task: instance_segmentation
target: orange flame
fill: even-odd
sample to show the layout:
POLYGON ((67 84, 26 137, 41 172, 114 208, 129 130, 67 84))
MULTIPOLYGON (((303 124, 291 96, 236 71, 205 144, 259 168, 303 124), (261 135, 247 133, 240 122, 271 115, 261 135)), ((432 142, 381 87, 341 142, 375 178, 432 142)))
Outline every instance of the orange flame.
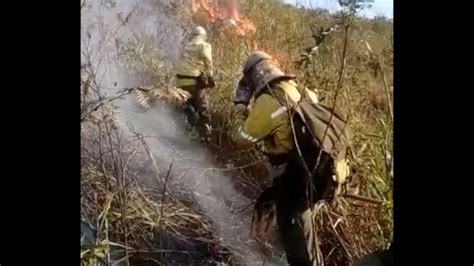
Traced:
POLYGON ((256 32, 256 28, 254 24, 248 19, 239 13, 237 6, 236 0, 232 0, 226 5, 219 5, 210 0, 191 0, 191 12, 194 14, 201 10, 205 13, 210 22, 213 23, 217 21, 223 21, 225 25, 232 26, 237 36, 245 36, 252 35, 256 32))
POLYGON ((197 13, 201 9, 206 15, 208 19, 212 22, 214 22, 219 19, 223 18, 219 17, 220 13, 217 6, 216 6, 211 2, 208 0, 191 0, 191 10, 193 14, 197 13))
POLYGON ((240 15, 237 7, 236 0, 233 0, 229 6, 230 19, 231 19, 236 22, 236 31, 238 35, 243 36, 251 34, 253 35, 256 31, 256 27, 255 26, 250 20, 245 17, 240 15))

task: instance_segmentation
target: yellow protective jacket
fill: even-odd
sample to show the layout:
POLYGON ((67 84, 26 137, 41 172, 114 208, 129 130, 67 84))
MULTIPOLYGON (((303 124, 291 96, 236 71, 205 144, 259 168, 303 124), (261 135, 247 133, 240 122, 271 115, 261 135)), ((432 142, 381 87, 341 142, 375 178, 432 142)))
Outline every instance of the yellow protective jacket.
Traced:
MULTIPOLYGON (((268 88, 256 97, 253 108, 248 112, 247 106, 240 104, 235 105, 231 115, 232 125, 232 129, 231 138, 238 148, 245 148, 256 144, 261 151, 268 156, 271 162, 278 157, 276 164, 285 163, 279 159, 289 159, 286 155, 290 155, 294 148, 294 141, 293 130, 291 126, 291 120, 287 111, 292 106, 302 98, 295 80, 284 80, 271 83, 271 93, 268 88)), ((343 157, 337 158, 333 162, 333 180, 340 184, 344 182, 350 171, 344 151, 343 157)), ((305 88, 307 94, 312 102, 318 103, 317 95, 312 91, 305 88)))
MULTIPOLYGON (((203 74, 209 77, 213 77, 213 71, 212 48, 211 44, 205 41, 204 36, 198 35, 192 38, 190 42, 186 45, 182 54, 176 65, 176 74, 184 76, 197 77, 203 74)), ((196 80, 191 78, 189 79, 184 78, 177 81, 177 85, 178 87, 190 85, 196 85, 196 80)))
MULTIPOLYGON (((267 89, 257 96, 252 109, 248 111, 246 106, 242 104, 235 105, 231 115, 232 125, 232 139, 238 148, 245 148, 255 144, 264 153, 271 157, 288 154, 294 148, 294 143, 290 119, 287 110, 288 106, 279 104, 286 102, 292 104, 298 101, 301 97, 294 80, 283 80, 272 83, 272 93, 267 89), (274 97, 280 98, 280 102, 274 97)), ((317 98, 314 92, 307 90, 310 97, 313 102, 317 102, 317 98)))

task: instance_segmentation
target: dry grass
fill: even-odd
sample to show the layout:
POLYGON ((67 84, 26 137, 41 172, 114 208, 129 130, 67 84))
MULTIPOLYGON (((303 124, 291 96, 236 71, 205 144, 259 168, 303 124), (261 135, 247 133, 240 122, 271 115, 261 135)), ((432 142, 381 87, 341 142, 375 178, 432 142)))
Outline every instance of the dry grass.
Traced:
MULTIPOLYGON (((211 259, 222 259, 220 254, 223 247, 218 237, 213 231, 213 227, 208 219, 196 210, 191 203, 178 198, 174 193, 165 189, 167 181, 167 173, 161 173, 145 160, 146 150, 142 145, 146 145, 141 138, 123 139, 111 120, 102 119, 100 123, 89 122, 83 122, 81 182, 81 220, 88 221, 97 231, 97 239, 95 245, 88 243, 83 243, 81 251, 81 258, 84 265, 91 265, 98 260, 107 261, 106 254, 110 254, 113 243, 120 243, 119 247, 125 251, 124 258, 138 254, 144 254, 153 259, 177 252, 173 249, 163 252, 165 246, 173 247, 176 242, 189 243, 189 249, 177 250, 184 254, 191 252, 194 247, 199 245, 202 250, 215 250, 211 255, 191 255, 198 258, 211 259), (146 177, 155 179, 156 187, 151 187, 143 184, 146 177)), ((108 112, 107 108, 101 106, 98 111, 108 112)))
MULTIPOLYGON (((384 204, 378 205, 342 198, 332 203, 322 203, 314 212, 322 257, 327 265, 348 265, 352 260, 377 249, 386 247, 392 240, 393 224, 392 181, 389 174, 393 131, 391 108, 393 63, 391 38, 392 24, 380 19, 371 21, 358 18, 352 23, 348 36, 348 48, 340 95, 336 103, 336 109, 347 119, 355 134, 350 164, 353 171, 345 190, 381 200, 384 204)), ((84 254, 83 263, 104 254, 104 240, 112 241, 128 247, 127 255, 144 252, 155 259, 162 259, 165 244, 154 241, 157 231, 167 231, 176 238, 201 242, 209 250, 214 252, 205 259, 222 260, 229 259, 206 217, 191 204, 170 194, 163 203, 162 188, 166 174, 158 175, 149 164, 139 164, 134 156, 147 156, 138 139, 124 140, 114 129, 110 106, 106 103, 93 112, 95 118, 82 122, 82 179, 81 216, 93 222, 99 234, 97 245, 92 248, 84 246, 84 250, 96 250, 84 254), (156 178, 159 186, 147 189, 135 179, 137 174, 156 178)), ((332 105, 337 84, 345 33, 340 29, 330 34, 318 48, 318 53, 305 58, 305 64, 298 64, 305 49, 315 44, 311 34, 317 34, 319 27, 327 28, 336 24, 339 19, 321 11, 302 10, 274 3, 276 1, 241 1, 245 13, 257 25, 257 34, 250 38, 262 49, 277 57, 282 68, 294 74, 310 88, 317 89, 324 103, 332 105)), ((210 30, 210 41, 213 45, 217 87, 209 91, 211 116, 214 132, 208 148, 217 154, 217 159, 225 169, 227 164, 250 166, 231 170, 237 184, 249 184, 264 188, 268 181, 265 169, 260 162, 265 159, 254 149, 236 151, 229 139, 230 117, 233 93, 239 73, 239 68, 249 51, 247 44, 249 40, 244 40, 217 26, 206 25, 210 30)), ((137 36, 134 42, 123 46, 129 50, 126 68, 131 71, 143 73, 144 88, 155 88, 150 92, 136 92, 143 97, 156 96, 169 102, 180 103, 186 96, 173 89, 172 73, 166 66, 162 66, 147 36, 137 36), (154 76, 149 73, 161 73, 154 76)), ((89 72, 82 84, 81 91, 84 99, 95 93, 101 93, 89 72)), ((181 5, 173 8, 177 15, 185 13, 181 5)))

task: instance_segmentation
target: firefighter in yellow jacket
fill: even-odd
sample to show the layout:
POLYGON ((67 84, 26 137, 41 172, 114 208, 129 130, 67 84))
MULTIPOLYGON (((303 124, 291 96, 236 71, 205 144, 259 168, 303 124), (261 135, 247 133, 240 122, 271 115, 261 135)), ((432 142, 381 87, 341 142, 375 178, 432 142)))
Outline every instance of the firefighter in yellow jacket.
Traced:
MULTIPOLYGON (((243 67, 243 77, 240 81, 234 99, 234 107, 232 113, 232 139, 238 148, 243 148, 255 145, 267 156, 272 167, 271 175, 274 179, 274 186, 277 186, 276 213, 279 234, 287 255, 288 262, 292 265, 316 265, 316 250, 311 213, 311 209, 301 192, 305 190, 302 179, 304 170, 291 158, 295 148, 292 121, 287 110, 301 99, 302 90, 298 87, 294 76, 287 75, 281 71, 269 55, 261 51, 256 51, 249 56, 243 67), (253 94, 256 97, 250 112, 247 107, 253 94)), ((312 102, 318 102, 317 94, 305 88, 304 92, 312 102)), ((323 188, 328 186, 327 179, 321 179, 321 183, 316 185, 323 188)), ((321 175, 332 176, 332 172, 326 172, 321 175)))
POLYGON ((201 123, 207 123, 209 119, 209 116, 207 111, 206 88, 213 87, 215 86, 213 75, 213 71, 212 48, 211 44, 207 42, 207 34, 204 28, 200 26, 196 26, 191 33, 191 39, 186 45, 180 58, 176 65, 176 83, 177 87, 187 91, 191 96, 189 103, 193 108, 196 113, 198 113, 201 119, 201 123))

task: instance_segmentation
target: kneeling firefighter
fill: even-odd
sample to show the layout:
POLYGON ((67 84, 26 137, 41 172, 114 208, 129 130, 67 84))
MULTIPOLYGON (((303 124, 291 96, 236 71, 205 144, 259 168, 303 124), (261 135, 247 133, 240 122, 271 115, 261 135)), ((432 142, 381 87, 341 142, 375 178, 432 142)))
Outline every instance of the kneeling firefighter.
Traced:
POLYGON ((197 126, 200 128, 207 128, 203 125, 209 123, 209 116, 207 111, 206 88, 216 87, 213 76, 213 71, 212 48, 211 44, 207 42, 207 34, 204 28, 200 26, 196 26, 191 33, 191 39, 186 45, 182 54, 176 66, 176 85, 177 87, 186 91, 192 96, 188 101, 188 106, 192 107, 193 110, 186 110, 187 116, 191 124, 194 124, 196 119, 192 119, 198 114, 200 121, 197 126))
POLYGON ((315 241, 311 213, 312 207, 317 200, 332 194, 332 189, 343 182, 348 174, 348 168, 346 158, 346 150, 349 144, 350 135, 343 120, 324 106, 318 103, 317 94, 298 85, 294 76, 283 73, 278 67, 271 56, 261 51, 256 51, 249 56, 243 66, 243 74, 235 94, 232 116, 232 139, 238 148, 245 148, 255 144, 267 157, 272 169, 273 182, 272 189, 276 197, 276 217, 279 233, 290 265, 317 265, 315 241), (255 96, 254 104, 249 112, 247 107, 252 96, 255 96))

